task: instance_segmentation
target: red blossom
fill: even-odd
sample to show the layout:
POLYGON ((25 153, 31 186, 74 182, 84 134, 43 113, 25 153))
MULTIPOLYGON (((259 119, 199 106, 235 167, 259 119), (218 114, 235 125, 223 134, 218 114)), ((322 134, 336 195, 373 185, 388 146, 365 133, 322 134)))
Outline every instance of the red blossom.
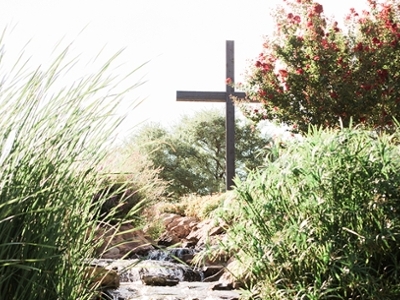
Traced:
POLYGON ((386 80, 389 76, 389 74, 387 70, 385 69, 381 69, 377 71, 377 73, 379 77, 381 80, 382 81, 386 80))
POLYGON ((314 62, 315 61, 319 61, 320 60, 320 56, 317 55, 313 57, 314 62))
POLYGON ((361 84, 360 87, 365 90, 367 91, 372 89, 372 86, 367 84, 361 84))
POLYGON ((231 78, 227 78, 226 81, 227 86, 228 85, 232 84, 232 79, 231 78))
POLYGON ((367 0, 369 4, 373 10, 377 8, 376 7, 377 5, 375 0, 367 0))
POLYGON ((363 44, 360 42, 359 42, 354 49, 356 51, 362 51, 363 49, 363 44))
POLYGON ((380 42, 380 40, 376 37, 375 36, 372 40, 373 43, 375 44, 379 44, 380 42))
POLYGON ((281 69, 278 71, 280 75, 284 78, 286 78, 288 76, 288 72, 286 70, 282 69, 281 69))
POLYGON ((338 94, 335 92, 330 92, 330 97, 334 99, 337 99, 338 98, 338 94))
POLYGON ((367 17, 371 14, 367 11, 365 10, 364 10, 362 10, 362 14, 367 17))
POLYGON ((267 71, 271 70, 272 66, 269 64, 263 63, 262 65, 263 71, 267 72, 267 71))
POLYGON ((350 11, 352 15, 356 17, 359 16, 359 15, 354 8, 350 8, 350 11))
POLYGON ((296 15, 297 16, 294 16, 293 20, 295 21, 293 22, 300 23, 301 21, 301 20, 300 16, 296 15))
POLYGON ((313 12, 317 14, 321 14, 323 11, 323 6, 321 4, 317 3, 316 2, 313 8, 313 12))
POLYGON ((304 72, 304 70, 300 68, 299 67, 296 71, 297 74, 302 75, 304 72))
POLYGON ((266 96, 266 91, 263 90, 259 90, 259 95, 262 97, 266 96))
POLYGON ((293 13, 289 13, 287 17, 289 18, 287 19, 292 19, 294 17, 293 13))

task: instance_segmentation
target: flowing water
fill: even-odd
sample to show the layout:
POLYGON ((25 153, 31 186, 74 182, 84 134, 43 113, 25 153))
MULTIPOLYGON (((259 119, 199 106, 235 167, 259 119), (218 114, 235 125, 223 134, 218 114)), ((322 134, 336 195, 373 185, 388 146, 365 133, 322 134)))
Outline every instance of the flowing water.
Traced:
POLYGON ((238 291, 230 291, 212 290, 212 288, 217 282, 202 282, 204 276, 201 271, 192 268, 186 264, 182 263, 192 258, 195 253, 192 249, 180 248, 175 249, 161 250, 151 251, 146 259, 118 260, 102 259, 94 260, 92 264, 116 270, 120 276, 120 286, 117 290, 108 291, 110 300, 153 299, 179 300, 180 299, 190 300, 233 299, 238 299, 239 295, 238 291), (151 276, 166 278, 180 282, 174 286, 153 286, 143 284, 142 277, 144 273, 151 276))

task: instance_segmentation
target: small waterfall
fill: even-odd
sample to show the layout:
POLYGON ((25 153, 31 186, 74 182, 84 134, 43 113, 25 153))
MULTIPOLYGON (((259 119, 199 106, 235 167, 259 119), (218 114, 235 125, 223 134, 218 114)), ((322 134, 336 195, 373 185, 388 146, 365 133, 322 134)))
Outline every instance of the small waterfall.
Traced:
POLYGON ((126 260, 119 260, 101 259, 93 260, 92 264, 116 270, 120 276, 120 282, 131 282, 140 281, 144 275, 155 277, 164 277, 170 279, 181 281, 188 281, 190 282, 203 280, 203 272, 194 269, 187 264, 193 257, 195 253, 194 249, 182 248, 170 248, 172 249, 155 250, 151 251, 146 258, 142 259, 126 260))
POLYGON ((166 261, 175 262, 183 262, 187 263, 191 261, 193 258, 196 252, 192 249, 186 248, 173 248, 169 249, 158 249, 150 251, 147 257, 148 260, 166 261))

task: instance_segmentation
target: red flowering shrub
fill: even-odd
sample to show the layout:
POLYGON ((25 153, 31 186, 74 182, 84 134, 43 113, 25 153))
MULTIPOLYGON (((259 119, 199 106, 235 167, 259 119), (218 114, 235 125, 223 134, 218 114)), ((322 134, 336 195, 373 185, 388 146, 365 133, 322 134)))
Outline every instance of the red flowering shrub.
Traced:
POLYGON ((355 124, 360 123, 370 127, 391 128, 394 118, 400 119, 400 22, 399 5, 393 0, 387 0, 383 3, 369 0, 369 10, 359 13, 353 8, 346 18, 346 27, 342 29, 335 20, 326 18, 322 5, 311 0, 286 0, 286 6, 276 11, 274 15, 278 27, 274 37, 265 40, 263 51, 248 72, 246 82, 242 87, 247 93, 248 98, 259 101, 263 104, 262 114, 257 114, 249 108, 243 110, 254 122, 263 119, 276 120, 295 126, 301 131, 306 131, 310 124, 328 127, 336 127, 341 119, 344 126, 349 126, 351 118, 355 124))

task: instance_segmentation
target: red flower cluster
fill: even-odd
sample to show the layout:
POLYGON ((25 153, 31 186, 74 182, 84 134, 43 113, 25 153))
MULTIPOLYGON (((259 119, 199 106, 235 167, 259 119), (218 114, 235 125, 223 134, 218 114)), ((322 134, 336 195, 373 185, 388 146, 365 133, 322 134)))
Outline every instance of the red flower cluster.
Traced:
POLYGON ((293 8, 276 17, 280 28, 276 37, 264 45, 265 49, 256 62, 249 81, 250 91, 255 98, 263 102, 266 111, 273 112, 275 107, 283 116, 284 121, 296 124, 302 129, 308 128, 308 123, 330 126, 334 126, 340 116, 347 123, 351 117, 367 125, 383 126, 388 124, 393 116, 400 119, 400 44, 400 16, 393 4, 395 0, 386 0, 382 5, 373 0, 368 0, 371 9, 362 12, 362 17, 353 7, 348 17, 349 31, 340 29, 338 23, 325 18, 323 14, 324 7, 313 0, 286 0, 288 7, 293 8), (386 113, 383 117, 381 113, 383 107, 386 113))

